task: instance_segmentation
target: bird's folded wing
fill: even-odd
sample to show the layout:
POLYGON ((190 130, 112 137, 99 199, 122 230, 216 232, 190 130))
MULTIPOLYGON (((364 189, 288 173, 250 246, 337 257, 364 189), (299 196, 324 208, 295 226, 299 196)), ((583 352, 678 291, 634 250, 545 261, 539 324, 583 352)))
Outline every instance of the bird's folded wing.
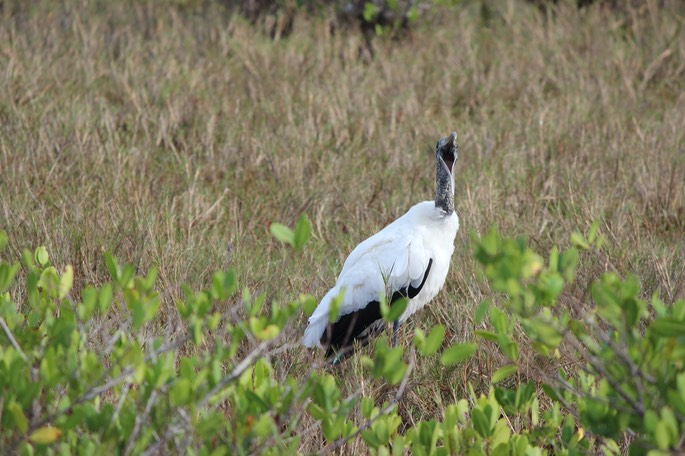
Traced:
POLYGON ((382 294, 388 293, 388 298, 396 291, 406 289, 411 286, 415 288, 421 284, 430 260, 426 253, 421 239, 408 236, 404 233, 387 233, 383 236, 375 235, 358 245, 348 257, 335 285, 324 297, 308 320, 309 325, 305 333, 304 341, 306 346, 318 345, 327 324, 331 301, 340 294, 344 293, 340 307, 339 316, 345 315, 363 309, 371 302, 379 300, 382 294))
MULTIPOLYGON (((379 300, 382 294, 387 293, 389 298, 396 291, 405 289, 411 286, 418 287, 422 281, 430 259, 426 254, 421 241, 416 239, 407 241, 405 236, 403 243, 398 239, 384 239, 376 243, 365 245, 361 243, 354 253, 361 247, 367 247, 355 257, 352 263, 348 259, 339 277, 335 287, 331 291, 336 290, 335 294, 328 295, 321 301, 334 298, 343 288, 345 292, 340 310, 341 315, 347 314, 363 308, 370 302, 379 300)), ((351 253, 350 260, 354 257, 351 253)))

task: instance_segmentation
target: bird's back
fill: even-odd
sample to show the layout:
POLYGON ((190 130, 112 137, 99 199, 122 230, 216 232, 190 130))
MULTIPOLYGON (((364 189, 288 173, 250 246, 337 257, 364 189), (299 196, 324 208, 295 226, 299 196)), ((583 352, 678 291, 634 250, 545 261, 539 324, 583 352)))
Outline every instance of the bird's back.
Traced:
POLYGON ((382 294, 391 293, 409 286, 417 287, 424 280, 425 284, 419 293, 410 301, 407 309, 400 319, 402 321, 431 300, 440 289, 445 280, 458 226, 457 214, 446 215, 436 208, 433 200, 415 204, 402 216, 358 245, 347 258, 335 285, 324 297, 311 317, 302 342, 307 346, 321 346, 321 340, 328 325, 328 317, 331 301, 344 290, 340 311, 340 317, 365 309, 370 303, 377 302, 382 294), (426 274, 430 265, 430 274, 426 274))

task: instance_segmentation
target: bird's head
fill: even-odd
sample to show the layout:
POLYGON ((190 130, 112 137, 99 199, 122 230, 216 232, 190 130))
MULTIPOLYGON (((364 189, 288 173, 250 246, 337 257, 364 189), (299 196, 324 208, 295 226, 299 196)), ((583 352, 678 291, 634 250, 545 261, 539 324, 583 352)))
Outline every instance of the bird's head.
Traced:
POLYGON ((436 145, 436 156, 439 166, 442 165, 449 174, 453 175, 454 166, 458 157, 458 148, 456 141, 457 136, 456 132, 452 132, 448 137, 440 139, 436 145))
POLYGON ((436 207, 438 207, 446 214, 452 214, 454 210, 454 180, 453 173, 458 154, 457 155, 458 147, 456 143, 457 132, 452 132, 448 137, 440 139, 437 143, 436 148, 436 207))

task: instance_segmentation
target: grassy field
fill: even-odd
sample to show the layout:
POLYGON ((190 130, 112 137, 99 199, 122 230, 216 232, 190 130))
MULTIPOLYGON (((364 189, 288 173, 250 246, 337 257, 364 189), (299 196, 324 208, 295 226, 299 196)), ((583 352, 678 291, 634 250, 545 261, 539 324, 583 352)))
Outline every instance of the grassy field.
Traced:
MULTIPOLYGON (((645 297, 657 293, 669 302, 685 295, 685 8, 680 1, 651 1, 617 10, 596 5, 579 11, 566 1, 548 17, 525 1, 490 2, 487 15, 478 2, 467 2, 463 8, 435 11, 404 40, 376 39, 371 57, 357 31, 331 27, 332 19, 296 17, 291 34, 274 39, 215 4, 188 9, 161 2, 37 2, 17 7, 0 3, 0 226, 12 240, 4 256, 19 259, 22 249, 46 245, 56 266, 74 265, 77 291, 87 283, 100 284, 108 278, 102 253, 110 251, 142 272, 156 265, 164 301, 159 331, 182 331, 174 304, 184 283, 197 290, 208 283, 214 271, 235 268, 240 286, 282 302, 308 292, 318 299, 329 289, 350 249, 419 201, 434 198, 434 142, 454 129, 459 133, 455 201, 461 224, 450 274, 441 295, 402 329, 401 340, 408 341, 415 327, 427 329, 438 321, 447 327, 446 343, 472 339, 474 309, 483 298, 493 296, 472 255, 471 238, 497 226, 505 236, 526 236, 538 251, 547 253, 554 244, 565 246, 572 231, 584 231, 597 219, 606 241, 606 255, 582 257, 577 281, 561 301, 581 313, 587 286, 599 272, 610 269, 640 277, 645 297), (301 254, 284 249, 268 232, 272 221, 293 225, 302 212, 312 220, 313 237, 301 254)), ((466 381, 484 381, 504 361, 491 353, 479 353, 469 365, 448 371, 428 362, 416 366, 405 394, 402 415, 407 423, 441 413, 441 405, 463 395, 466 381)), ((366 394, 384 395, 383 385, 359 385, 355 358, 337 375, 350 392, 367 387, 366 394)), ((321 355, 293 347, 283 354, 282 375, 296 371, 321 355)), ((306 324, 302 315, 285 338, 296 343, 306 324)), ((529 356, 531 378, 541 370, 529 356)), ((318 436, 304 441, 316 449, 318 436)))

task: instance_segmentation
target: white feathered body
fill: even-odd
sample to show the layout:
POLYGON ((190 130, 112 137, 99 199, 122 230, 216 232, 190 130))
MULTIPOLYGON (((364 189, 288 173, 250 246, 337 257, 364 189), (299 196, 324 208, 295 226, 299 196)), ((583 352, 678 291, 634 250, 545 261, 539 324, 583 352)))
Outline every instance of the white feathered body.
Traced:
POLYGON ((368 303, 379 300, 382 294, 394 292, 409 286, 418 287, 422 282, 431 258, 432 262, 424 284, 416 296, 410 299, 406 310, 399 319, 400 323, 433 299, 441 289, 446 279, 454 246, 454 240, 459 227, 459 221, 456 213, 446 214, 432 201, 425 201, 415 205, 402 216, 374 235, 359 244, 347 258, 335 285, 323 298, 309 319, 302 343, 308 347, 321 347, 321 339, 329 323, 329 312, 331 301, 344 290, 344 295, 340 308, 340 317, 364 308, 368 303))

